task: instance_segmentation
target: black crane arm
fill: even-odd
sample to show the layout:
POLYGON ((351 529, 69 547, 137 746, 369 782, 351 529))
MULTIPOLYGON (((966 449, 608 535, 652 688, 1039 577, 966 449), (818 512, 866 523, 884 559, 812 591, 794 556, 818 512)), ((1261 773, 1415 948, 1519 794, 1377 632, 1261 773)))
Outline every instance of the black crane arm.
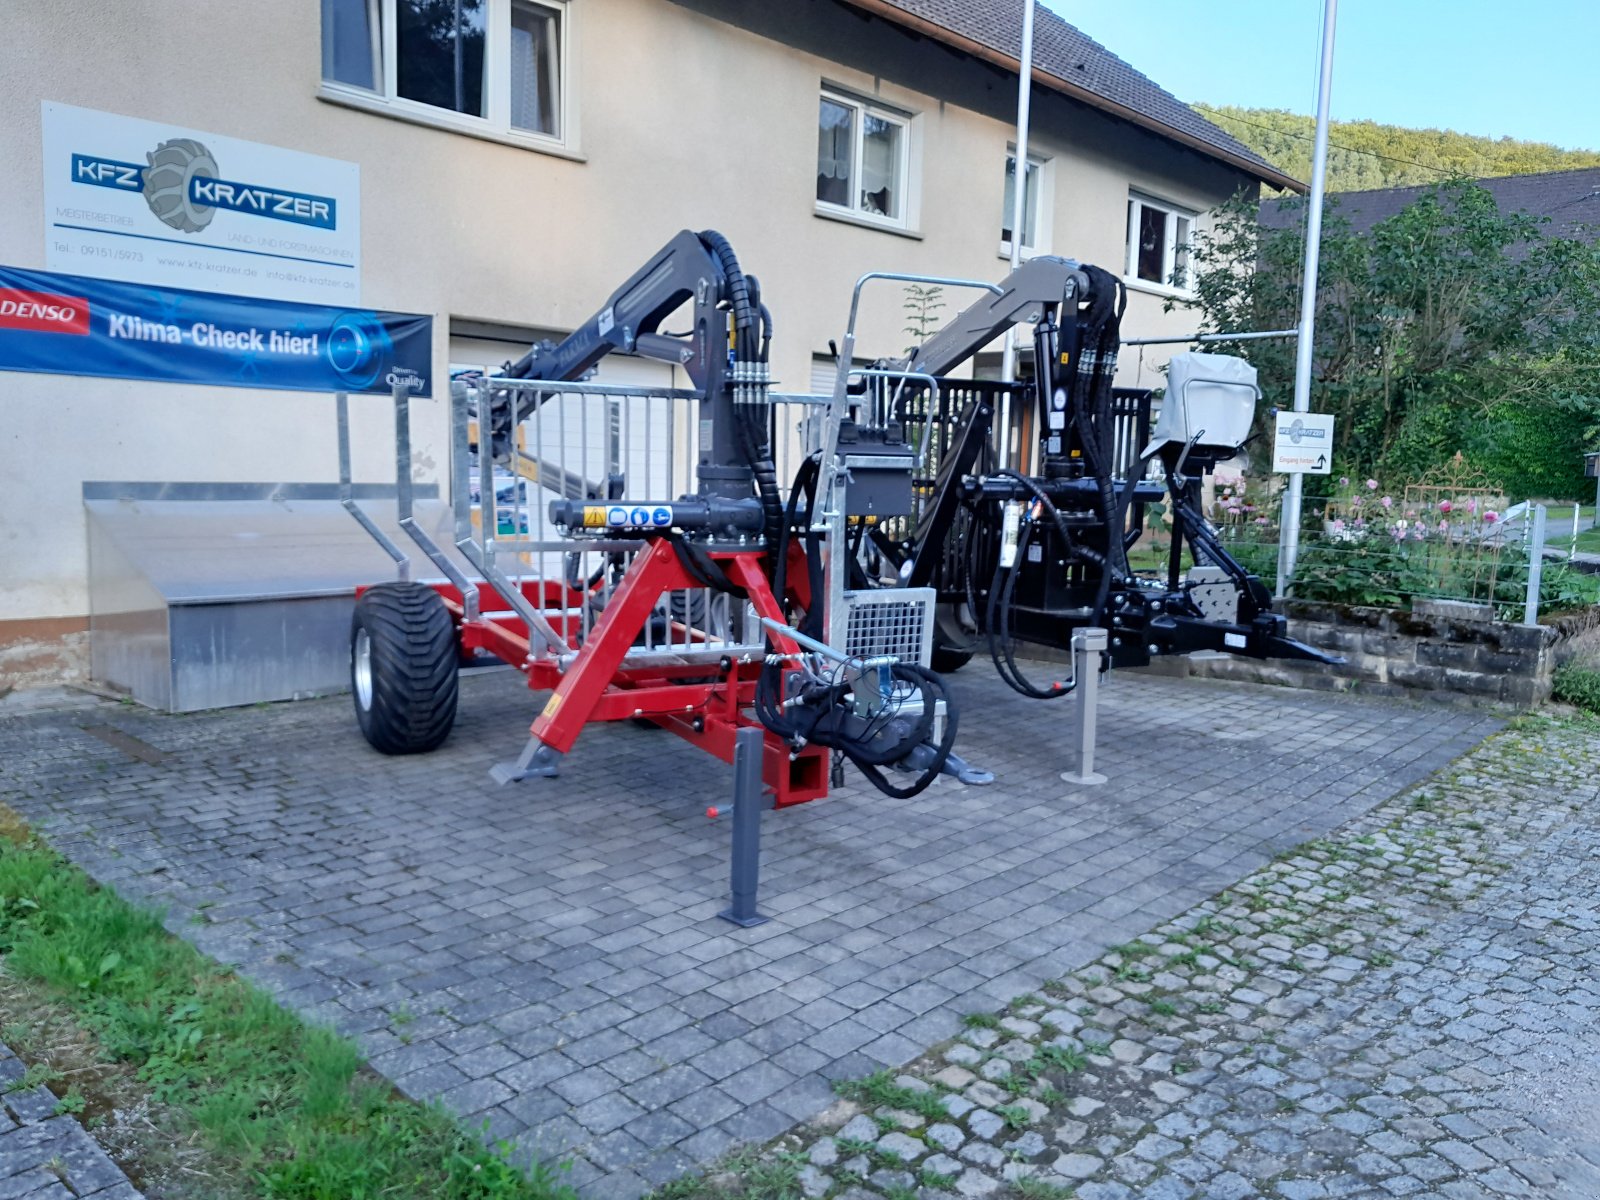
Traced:
POLYGON ((576 380, 611 352, 635 353, 684 367, 698 388, 707 386, 711 358, 721 350, 723 327, 712 314, 725 299, 735 306, 735 321, 755 319, 738 308, 750 306, 742 275, 720 235, 683 230, 674 237, 610 297, 596 313, 559 344, 542 343, 505 368, 504 375, 518 379, 576 380), (662 321, 692 297, 695 302, 693 324, 687 339, 656 333, 662 321))
POLYGON ((961 364, 1010 327, 1046 314, 1046 309, 1083 302, 1088 293, 1088 278, 1078 261, 1056 257, 1039 255, 1020 266, 999 284, 1000 293, 985 293, 913 352, 895 365, 940 377, 961 364))

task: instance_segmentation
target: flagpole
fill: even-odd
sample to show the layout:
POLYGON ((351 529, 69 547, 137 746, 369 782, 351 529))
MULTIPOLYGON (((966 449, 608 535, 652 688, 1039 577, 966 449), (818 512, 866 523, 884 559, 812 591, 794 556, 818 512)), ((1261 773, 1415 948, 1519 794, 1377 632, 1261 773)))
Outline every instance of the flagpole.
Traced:
MULTIPOLYGON (((1014 273, 1020 265, 1026 194, 1028 141, 1029 132, 1035 0, 1023 0, 1023 13, 1019 68, 1015 162, 1012 210, 1010 217, 1010 268, 1014 273)), ((1009 466, 1011 409, 1008 392, 1002 399, 1000 419, 999 461, 1002 466, 1009 466)), ((1001 375, 1003 382, 1014 382, 1016 374, 1015 326, 1007 329, 1004 339, 1001 375)))
MULTIPOLYGON (((1314 149, 1310 187, 1293 398, 1294 412, 1309 412, 1313 359, 1316 300, 1326 174, 1329 115, 1338 0, 1325 0, 1321 41, 1314 149)), ((1287 582, 1292 581, 1298 555, 1303 498, 1303 472, 1291 472, 1281 519, 1283 532, 1276 594, 1283 596, 1287 582)))

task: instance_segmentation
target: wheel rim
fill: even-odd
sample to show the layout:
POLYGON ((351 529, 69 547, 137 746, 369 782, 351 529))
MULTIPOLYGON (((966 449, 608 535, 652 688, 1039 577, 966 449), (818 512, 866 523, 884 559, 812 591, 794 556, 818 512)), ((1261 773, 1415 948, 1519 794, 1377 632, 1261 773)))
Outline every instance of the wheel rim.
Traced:
POLYGON ((358 703, 363 710, 371 710, 373 689, 372 683, 371 644, 370 636, 364 628, 357 631, 353 647, 353 681, 358 703))

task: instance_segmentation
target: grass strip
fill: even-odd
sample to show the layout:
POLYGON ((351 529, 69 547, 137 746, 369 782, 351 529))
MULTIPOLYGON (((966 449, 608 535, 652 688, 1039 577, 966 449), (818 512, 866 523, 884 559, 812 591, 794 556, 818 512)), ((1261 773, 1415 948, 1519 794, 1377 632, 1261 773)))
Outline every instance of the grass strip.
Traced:
POLYGON ((0 960, 8 974, 44 985, 115 1059, 133 1064, 155 1099, 186 1116, 227 1178, 226 1194, 282 1200, 374 1200, 385 1197, 449 1200, 570 1200, 573 1194, 557 1175, 536 1163, 525 1172, 469 1134, 441 1107, 414 1104, 364 1067, 356 1046, 329 1030, 309 1025, 260 990, 166 932, 156 911, 130 904, 35 840, 16 840, 21 832, 13 821, 0 839, 0 960))

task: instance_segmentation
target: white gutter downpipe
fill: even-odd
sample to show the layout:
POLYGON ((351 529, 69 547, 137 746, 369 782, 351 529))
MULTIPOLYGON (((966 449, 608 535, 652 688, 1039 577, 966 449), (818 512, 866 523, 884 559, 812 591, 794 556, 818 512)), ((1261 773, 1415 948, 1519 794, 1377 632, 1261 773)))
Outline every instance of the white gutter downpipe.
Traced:
MULTIPOLYGON (((1025 212, 1031 89, 1033 62, 1033 36, 1035 0, 1023 0, 1022 36, 1019 61, 1018 111, 1015 158, 1016 168, 1011 220, 1010 269, 1015 273, 1021 262, 1022 225, 1025 212)), ((1002 466, 1009 466, 1011 412, 1010 399, 1007 395, 1003 400, 1000 416, 999 461, 1002 466)), ((1015 342, 1016 326, 1011 326, 1005 334, 1002 359, 1002 381, 1015 381, 1017 352, 1015 342)))
MULTIPOLYGON (((1320 57, 1314 152, 1310 189, 1293 401, 1294 412, 1309 412, 1317 289, 1327 157, 1329 113, 1338 0, 1325 0, 1320 57)), ((1292 581, 1298 556, 1304 473, 1291 473, 1281 519, 1282 535, 1276 595, 1284 596, 1286 581, 1292 581)))

